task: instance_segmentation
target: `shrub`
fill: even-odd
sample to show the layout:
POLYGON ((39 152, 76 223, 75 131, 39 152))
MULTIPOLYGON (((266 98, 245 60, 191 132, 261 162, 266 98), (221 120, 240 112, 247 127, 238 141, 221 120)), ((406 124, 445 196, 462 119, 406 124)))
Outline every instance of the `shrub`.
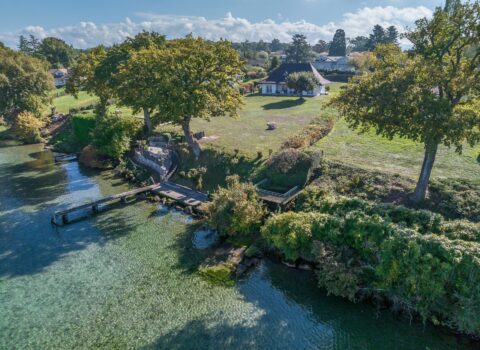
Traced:
POLYGON ((40 134, 40 129, 45 125, 39 118, 35 117, 32 113, 28 112, 23 112, 18 115, 14 121, 13 126, 13 133, 17 139, 23 142, 28 143, 37 143, 42 141, 42 138, 40 134))
POLYGON ((212 226, 217 229, 220 235, 226 236, 245 235, 251 235, 258 232, 265 213, 263 206, 258 198, 255 187, 249 183, 240 183, 238 176, 232 176, 227 178, 227 188, 221 188, 213 195, 213 199, 208 208, 209 216, 209 220, 212 226))
POLYGON ((301 132, 290 137, 285 141, 283 143, 280 148, 283 149, 293 148, 294 149, 302 149, 311 146, 329 134, 333 128, 334 124, 333 120, 323 120, 322 124, 316 121, 315 121, 303 129, 301 132))
POLYGON ((271 156, 265 165, 264 174, 270 181, 271 186, 289 188, 296 186, 302 186, 307 180, 308 175, 312 162, 310 155, 295 149, 285 149, 271 156))
POLYGON ((476 335, 480 334, 480 244, 446 237, 434 234, 421 234, 414 230, 399 226, 377 215, 368 215, 357 210, 344 215, 334 215, 322 213, 288 213, 277 215, 268 220, 262 230, 263 238, 290 259, 307 256, 314 256, 314 260, 318 265, 317 277, 320 286, 325 288, 329 293, 355 300, 359 292, 380 293, 388 297, 400 307, 416 312, 425 320, 430 319, 464 332, 476 335))
POLYGON ((312 237, 312 225, 317 215, 310 213, 302 213, 289 212, 282 214, 278 214, 271 217, 262 228, 262 236, 266 241, 270 243, 271 247, 278 250, 289 260, 294 261, 302 257, 308 260, 313 258, 311 253, 312 237))
POLYGON ((93 132, 93 146, 101 153, 115 159, 119 159, 130 149, 130 145, 132 138, 140 129, 140 125, 139 121, 132 117, 112 114, 107 114, 105 117, 98 121, 93 132))

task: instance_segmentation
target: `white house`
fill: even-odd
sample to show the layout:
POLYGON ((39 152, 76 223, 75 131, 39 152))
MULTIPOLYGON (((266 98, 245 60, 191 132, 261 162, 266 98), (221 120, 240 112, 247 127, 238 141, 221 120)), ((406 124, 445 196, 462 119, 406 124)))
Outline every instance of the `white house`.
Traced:
POLYGON ((325 72, 343 72, 347 73, 347 72, 351 73, 355 72, 355 67, 349 63, 349 59, 350 60, 349 56, 333 56, 321 55, 315 60, 314 65, 316 69, 325 72))
POLYGON ((53 77, 54 79, 54 84, 57 88, 65 86, 67 82, 69 77, 69 73, 67 69, 50 69, 49 72, 53 77))
POLYGON ((316 76, 320 83, 313 91, 304 91, 302 96, 311 96, 326 95, 326 85, 330 84, 331 82, 323 77, 315 68, 311 63, 284 63, 272 72, 268 78, 258 83, 261 93, 267 95, 296 95, 296 91, 287 87, 287 78, 291 73, 310 72, 316 76))

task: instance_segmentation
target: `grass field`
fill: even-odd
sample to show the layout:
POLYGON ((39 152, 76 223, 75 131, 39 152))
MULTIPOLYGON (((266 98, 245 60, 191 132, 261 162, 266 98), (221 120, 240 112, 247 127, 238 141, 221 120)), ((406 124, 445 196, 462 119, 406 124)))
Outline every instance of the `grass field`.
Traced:
MULTIPOLYGON (((423 145, 408 140, 397 138, 391 141, 385 138, 377 136, 374 132, 360 135, 355 131, 348 128, 347 123, 343 120, 338 120, 331 134, 314 146, 323 150, 327 158, 345 163, 368 170, 374 170, 407 176, 413 179, 418 178, 423 159, 423 145)), ((440 147, 432 175, 437 178, 459 178, 476 181, 480 181, 480 164, 477 160, 480 150, 480 145, 474 148, 466 147, 462 155, 458 155, 454 150, 444 147, 440 147)))
MULTIPOLYGON (((267 157, 269 149, 277 151, 281 143, 291 135, 297 133, 315 117, 329 114, 334 115, 335 111, 325 106, 330 98, 326 96, 321 96, 300 101, 297 97, 273 96, 265 96, 253 95, 244 98, 245 103, 237 119, 226 117, 213 118, 209 121, 196 119, 192 120, 192 128, 193 132, 205 131, 206 136, 218 136, 216 140, 210 142, 207 147, 211 146, 223 148, 230 151, 236 149, 245 154, 256 155, 259 150, 267 157), (273 122, 277 123, 277 130, 267 131, 267 122, 273 122)), ((337 91, 339 84, 332 85, 332 91, 337 91)), ((172 127, 163 127, 158 130, 171 130, 172 127)), ((180 128, 175 128, 176 132, 180 132, 180 128)))
POLYGON ((94 104, 98 101, 98 98, 87 93, 82 90, 79 94, 78 99, 70 95, 66 95, 54 98, 53 103, 59 113, 64 113, 64 114, 68 113, 71 108, 78 108, 94 104))

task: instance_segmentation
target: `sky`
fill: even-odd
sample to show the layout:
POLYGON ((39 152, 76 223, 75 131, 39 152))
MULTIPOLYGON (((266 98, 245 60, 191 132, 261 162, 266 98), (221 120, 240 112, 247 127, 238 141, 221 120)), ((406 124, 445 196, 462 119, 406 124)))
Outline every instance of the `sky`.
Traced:
POLYGON ((386 26, 395 25, 402 31, 412 27, 416 19, 431 16, 435 7, 443 5, 444 0, 366 0, 362 1, 348 0, 61 0, 0 0, 0 41, 11 47, 17 46, 19 34, 32 34, 40 38, 51 36, 58 37, 78 48, 88 48, 99 44, 112 45, 143 30, 155 30, 172 38, 192 34, 214 40, 222 38, 234 41, 248 40, 253 41, 263 40, 270 41, 275 38, 288 42, 292 35, 298 33, 305 34, 312 44, 320 39, 330 41, 337 28, 345 29, 347 37, 367 35, 376 23, 386 26))

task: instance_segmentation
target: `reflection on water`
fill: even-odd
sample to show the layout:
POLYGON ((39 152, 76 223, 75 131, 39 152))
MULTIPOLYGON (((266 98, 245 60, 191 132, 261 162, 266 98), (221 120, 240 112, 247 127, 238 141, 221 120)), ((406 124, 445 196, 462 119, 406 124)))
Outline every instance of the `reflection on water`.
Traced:
POLYGON ((233 288, 210 285, 197 274, 196 270, 210 250, 206 249, 213 239, 208 232, 196 231, 191 218, 179 212, 168 211, 143 202, 116 207, 93 218, 60 228, 51 227, 49 220, 53 211, 73 204, 120 192, 128 187, 107 173, 99 174, 82 169, 74 162, 55 167, 50 152, 41 152, 38 146, 0 148, 0 349, 24 348, 37 349, 108 348, 221 349, 255 348, 271 349, 448 349, 465 347, 453 337, 427 327, 396 320, 390 313, 378 313, 368 305, 354 304, 328 296, 318 289, 313 275, 266 262, 246 276, 233 288))

